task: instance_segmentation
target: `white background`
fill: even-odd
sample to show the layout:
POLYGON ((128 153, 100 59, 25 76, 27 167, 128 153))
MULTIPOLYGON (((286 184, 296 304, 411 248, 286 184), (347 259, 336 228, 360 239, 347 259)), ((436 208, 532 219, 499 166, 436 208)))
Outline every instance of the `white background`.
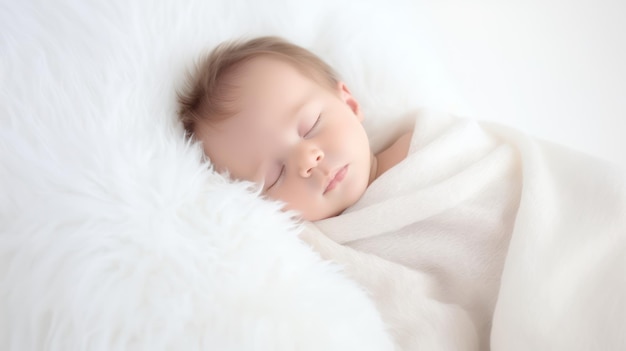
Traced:
POLYGON ((536 136, 560 143, 615 162, 626 168, 626 143, 623 135, 626 131, 626 0, 525 1, 487 1, 441 0, 415 3, 419 25, 430 39, 434 54, 441 61, 456 96, 447 107, 452 110, 479 119, 493 120, 514 126, 536 136))

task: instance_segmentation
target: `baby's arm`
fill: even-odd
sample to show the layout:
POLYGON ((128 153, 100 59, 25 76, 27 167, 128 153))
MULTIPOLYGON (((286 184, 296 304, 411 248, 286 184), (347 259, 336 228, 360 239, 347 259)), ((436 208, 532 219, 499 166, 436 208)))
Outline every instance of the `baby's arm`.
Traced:
POLYGON ((423 273, 411 270, 401 265, 383 259, 377 256, 357 251, 349 247, 340 245, 331 240, 312 224, 307 224, 300 237, 319 253, 323 259, 333 261, 343 266, 345 274, 365 289, 375 304, 396 343, 398 350, 478 350, 475 328, 465 312, 458 306, 441 303, 435 299, 437 295, 436 283, 433 278, 423 273))

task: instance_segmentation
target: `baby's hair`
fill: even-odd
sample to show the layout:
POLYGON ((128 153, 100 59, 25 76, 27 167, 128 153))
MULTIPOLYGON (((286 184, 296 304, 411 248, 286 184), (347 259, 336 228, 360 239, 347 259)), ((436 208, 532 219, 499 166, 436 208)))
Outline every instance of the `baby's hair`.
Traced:
POLYGON ((329 89, 336 89, 339 79, 334 70, 320 58, 308 50, 277 37, 260 37, 245 41, 235 41, 225 42, 217 46, 206 58, 202 59, 188 79, 186 89, 178 94, 178 98, 180 106, 179 116, 188 137, 193 137, 198 120, 213 121, 228 117, 234 113, 234 103, 232 79, 238 68, 244 63, 262 56, 275 58, 283 61, 291 65, 303 74, 329 89))

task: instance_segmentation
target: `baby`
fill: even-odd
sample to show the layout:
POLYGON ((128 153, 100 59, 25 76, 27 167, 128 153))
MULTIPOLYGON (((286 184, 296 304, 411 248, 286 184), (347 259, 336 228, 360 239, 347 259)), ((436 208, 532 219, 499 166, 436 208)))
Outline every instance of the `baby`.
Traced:
POLYGON ((205 153, 219 172, 227 172, 235 179, 257 182, 267 197, 284 202, 286 210, 296 210, 303 219, 313 221, 338 215, 358 200, 373 181, 406 156, 411 133, 405 134, 385 150, 375 155, 371 151, 366 133, 361 123, 364 117, 358 102, 345 84, 326 63, 307 50, 274 37, 263 37, 244 42, 224 44, 214 50, 199 70, 188 92, 181 95, 181 117, 187 133, 203 143, 205 153))
MULTIPOLYGON (((224 44, 215 49, 201 64, 185 92, 180 95, 180 116, 188 136, 200 141, 216 170, 229 173, 233 178, 257 183, 265 197, 283 202, 285 210, 293 211, 308 221, 316 221, 303 236, 323 257, 343 263, 347 273, 370 293, 399 349, 431 349, 444 350, 531 349, 582 350, 598 341, 600 333, 606 346, 622 346, 622 330, 590 328, 607 324, 605 310, 626 310, 623 301, 626 285, 616 278, 625 276, 624 249, 626 242, 626 177, 606 163, 527 136, 506 127, 456 118, 448 115, 421 111, 415 114, 413 129, 405 131, 381 152, 373 155, 363 125, 363 113, 357 100, 329 66, 311 52, 277 38, 267 37, 224 44), (582 287, 600 287, 608 293, 600 300, 582 287)), ((624 325, 626 313, 616 312, 612 325, 624 325)))

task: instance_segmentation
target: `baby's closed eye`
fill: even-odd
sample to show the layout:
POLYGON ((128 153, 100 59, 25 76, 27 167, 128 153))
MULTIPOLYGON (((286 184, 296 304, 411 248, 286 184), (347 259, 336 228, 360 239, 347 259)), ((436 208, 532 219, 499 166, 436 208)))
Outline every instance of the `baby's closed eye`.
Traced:
POLYGON ((283 163, 274 163, 270 168, 268 175, 265 179, 265 183, 267 186, 265 189, 266 191, 272 188, 276 185, 277 185, 285 170, 285 167, 283 163))
POLYGON ((315 119, 311 118, 307 118, 307 122, 303 123, 304 127, 302 131, 299 132, 299 136, 300 135, 305 138, 309 137, 310 134, 315 131, 316 127, 317 128, 321 118, 321 114, 318 114, 316 118, 315 119))

